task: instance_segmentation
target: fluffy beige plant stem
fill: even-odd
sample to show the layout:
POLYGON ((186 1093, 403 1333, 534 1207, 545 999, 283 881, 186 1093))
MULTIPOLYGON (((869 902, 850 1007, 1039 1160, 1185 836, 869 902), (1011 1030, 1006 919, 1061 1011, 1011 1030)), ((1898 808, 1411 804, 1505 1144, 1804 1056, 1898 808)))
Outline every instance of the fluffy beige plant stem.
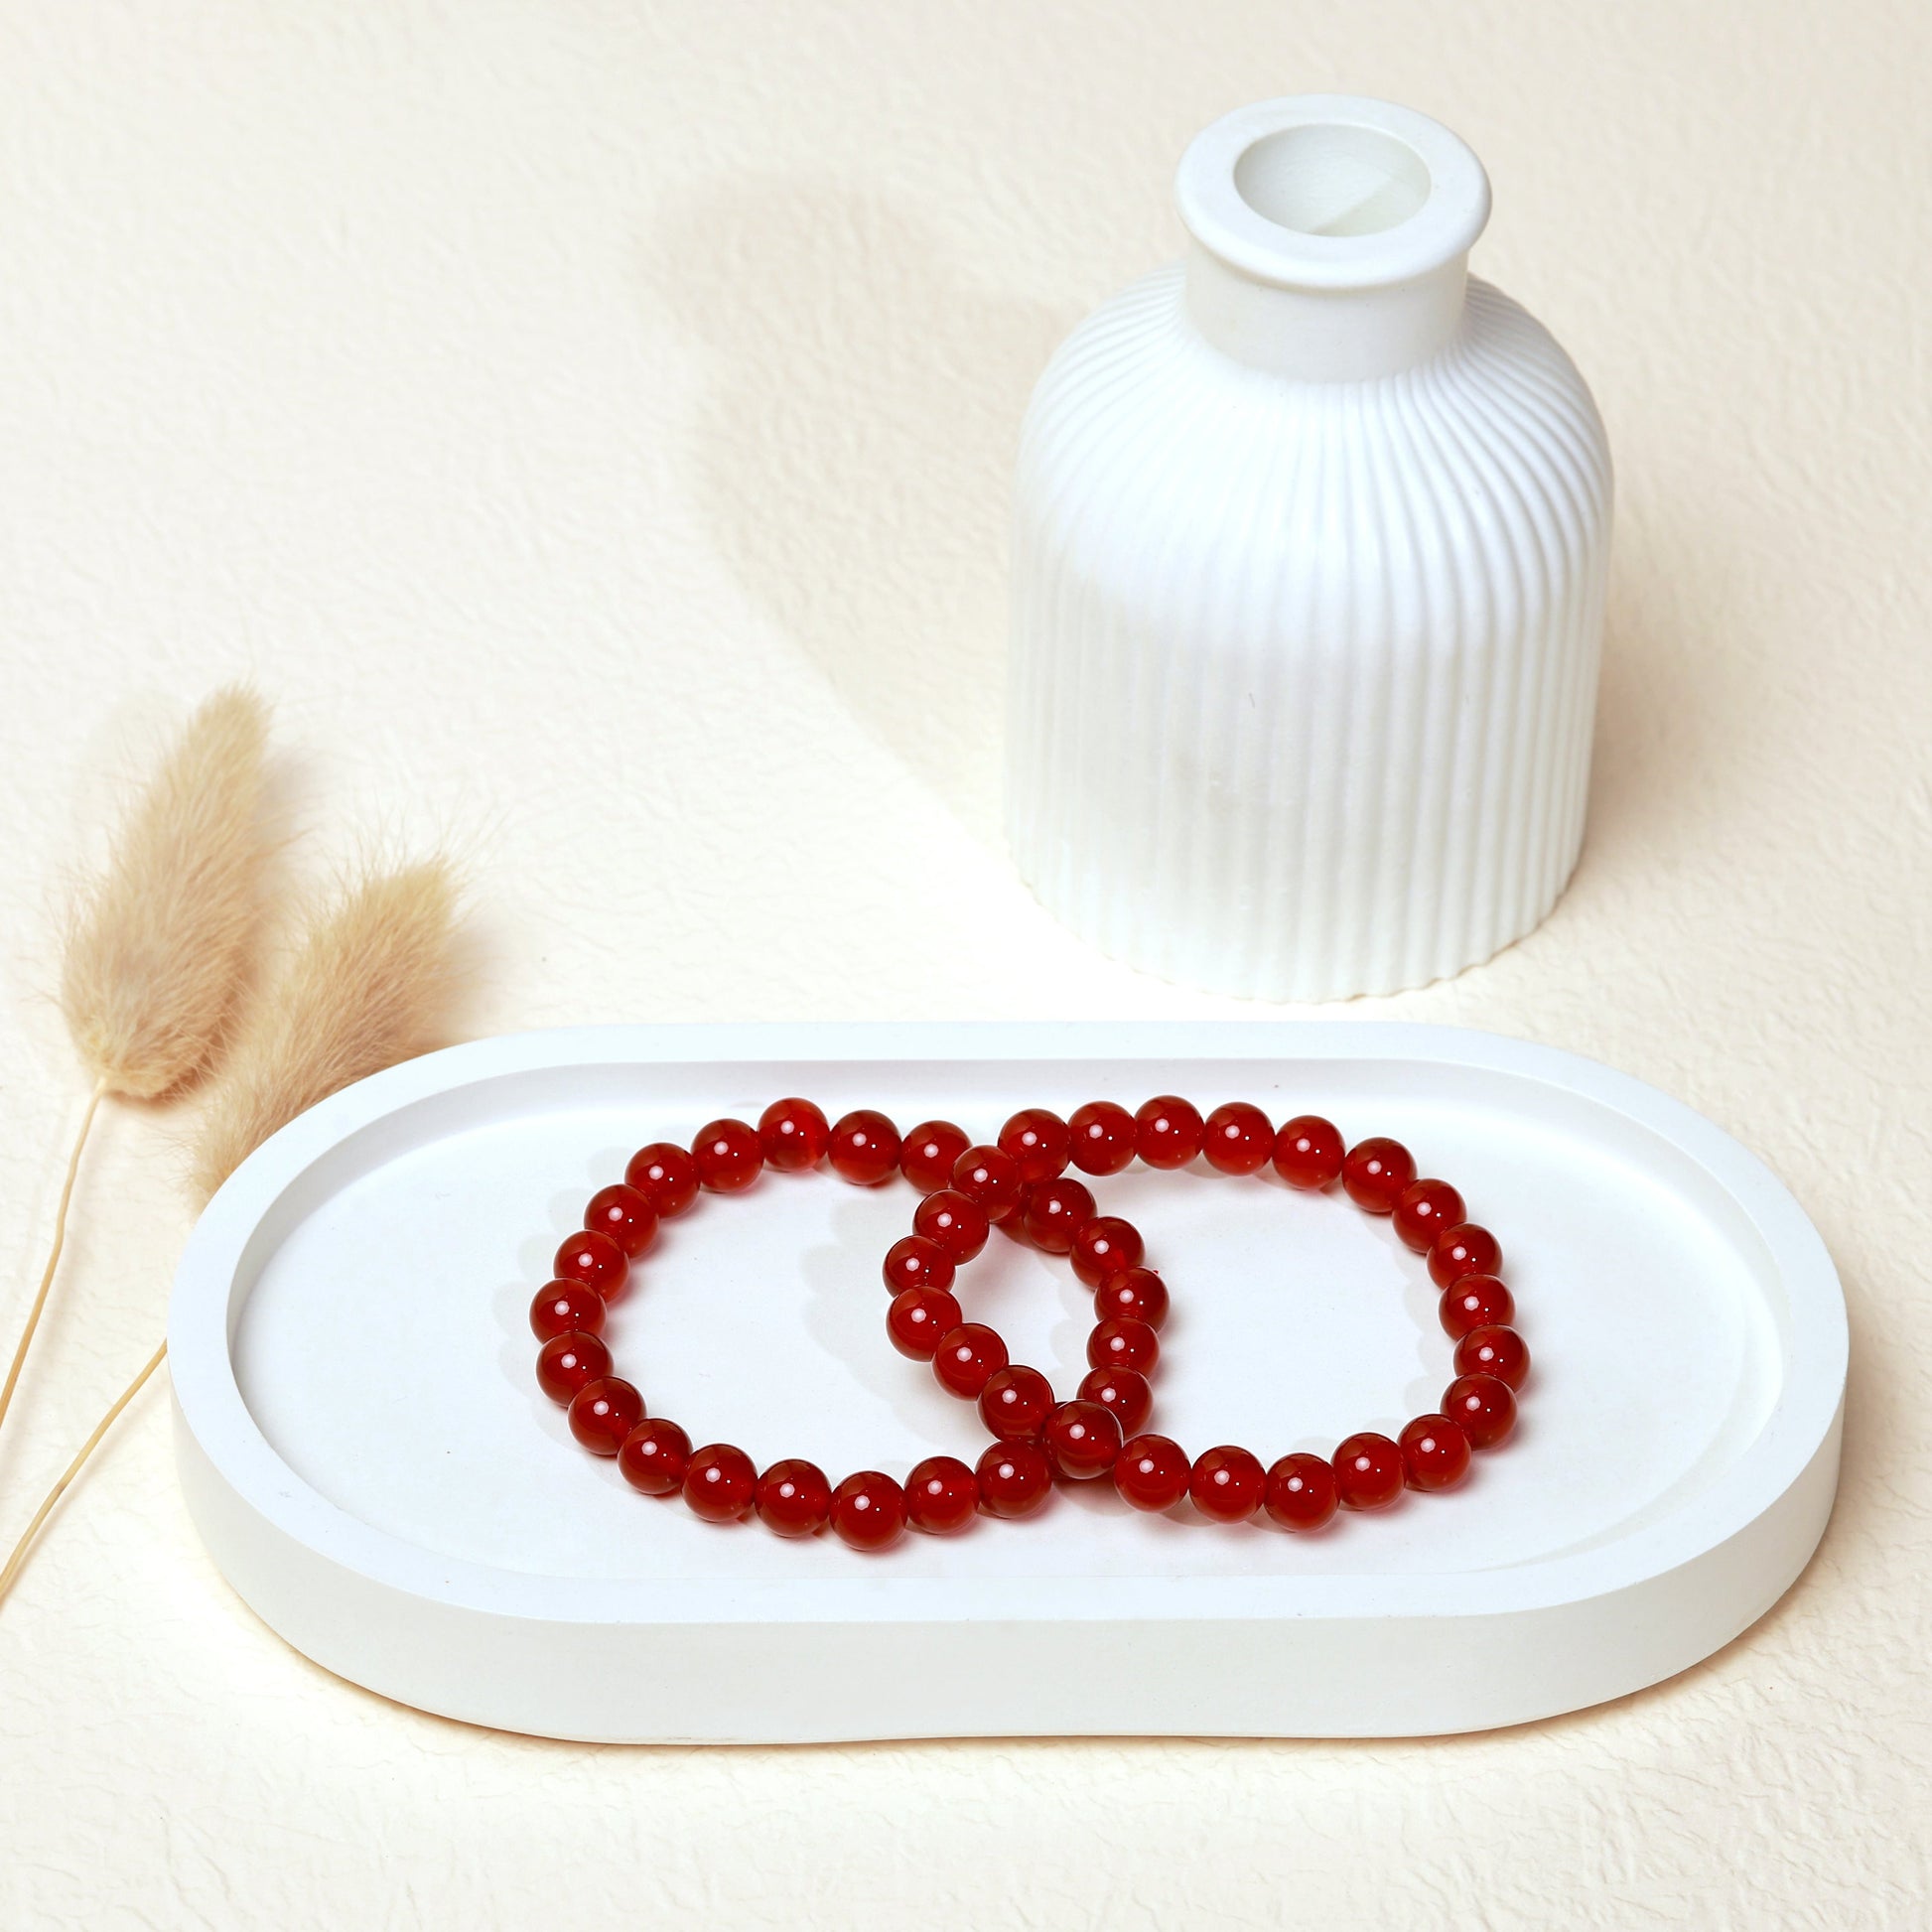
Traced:
POLYGON ((186 726, 121 829, 103 874, 86 889, 70 919, 64 956, 62 1008, 72 1038, 94 1084, 69 1159, 49 1257, 0 1393, 0 1423, 4 1423, 62 1259, 76 1174, 101 1100, 109 1095, 150 1101, 178 1093, 207 1071, 224 1043, 260 927, 264 872, 273 846, 261 809, 268 718, 263 701, 244 687, 230 687, 207 699, 186 726))
MULTIPOLYGON (((439 859, 394 873, 366 875, 317 917, 298 952, 256 1005, 209 1103, 195 1149, 193 1181, 204 1202, 254 1148, 306 1109, 346 1085, 426 1049, 436 1041, 456 982, 453 961, 457 892, 452 868, 439 859)), ((4 1598, 39 1530, 113 1423, 165 1358, 165 1342, 112 1405, 35 1514, 0 1573, 0 1599, 4 1598)))

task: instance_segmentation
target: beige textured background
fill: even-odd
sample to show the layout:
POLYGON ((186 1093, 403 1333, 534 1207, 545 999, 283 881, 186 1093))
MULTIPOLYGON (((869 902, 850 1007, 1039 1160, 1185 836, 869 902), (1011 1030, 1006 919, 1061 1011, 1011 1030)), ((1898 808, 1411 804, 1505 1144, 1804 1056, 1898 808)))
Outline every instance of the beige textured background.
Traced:
MULTIPOLYGON (((1819 1559, 1782 1606, 1709 1666, 1622 1705, 1525 1730, 1423 1745, 1030 1744, 713 1752, 565 1748, 433 1722, 328 1679, 256 1624, 204 1560, 174 1490, 161 1392, 146 1396, 0 1614, 0 1924, 20 1926, 630 1924, 713 1926, 1923 1926, 1927 1921, 1927 1578, 1932 1512, 1927 964, 1932 839, 1925 88, 1932 18, 1922 6, 1264 0, 880 0, 815 8, 763 0, 5 0, 0 48, 0 1307, 25 1303, 79 1093, 53 1010, 50 911, 129 765, 217 678, 250 670, 277 699, 315 873, 371 827, 403 843, 451 833, 476 859, 486 976, 474 1030, 620 1018, 1170 1014, 1237 1011, 1098 962, 1054 929, 1011 876, 997 837, 1005 483, 1027 388, 1056 337, 1105 292, 1177 248, 1168 182, 1187 135, 1244 98, 1327 86, 1385 93, 1442 115, 1490 165, 1497 212, 1476 263, 1552 325, 1595 386, 1620 464, 1620 521, 1590 838, 1578 880, 1548 926, 1490 966, 1370 1013, 1476 1024, 1594 1053, 1703 1107, 1786 1174, 1844 1269, 1856 1337, 1843 1498, 1819 1559)), ((0 1467, 0 1528, 10 1529, 154 1337, 186 1215, 157 1122, 115 1114, 88 1169, 68 1290, 0 1467)))

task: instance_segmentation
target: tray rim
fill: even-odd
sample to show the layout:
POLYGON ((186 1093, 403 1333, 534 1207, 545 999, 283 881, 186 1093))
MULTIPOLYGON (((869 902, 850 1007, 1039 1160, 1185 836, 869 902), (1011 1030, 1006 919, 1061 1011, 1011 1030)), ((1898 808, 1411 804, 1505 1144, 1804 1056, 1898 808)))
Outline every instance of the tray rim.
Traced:
POLYGON ((1778 1505, 1836 1441, 1850 1347, 1843 1289, 1821 1236, 1777 1175, 1723 1129, 1658 1088, 1568 1050, 1472 1029, 1380 1021, 1074 1021, 621 1023, 500 1035, 428 1053, 342 1090, 280 1131, 245 1161, 209 1203, 184 1250, 169 1311, 169 1344, 177 1421, 235 1499, 319 1559, 376 1585, 455 1609, 555 1622, 600 1624, 946 1622, 965 1616, 1011 1622, 1427 1617, 1512 1613, 1591 1600, 1655 1581, 1722 1548, 1778 1505), (372 1526, 328 1500, 285 1463, 258 1428, 238 1387, 231 1350, 230 1301, 255 1233, 289 1189, 351 1135, 425 1099, 499 1077, 602 1065, 732 1064, 765 1060, 1062 1060, 1107 1058, 1250 1061, 1287 1058, 1421 1060, 1525 1078, 1581 1095, 1653 1131, 1704 1170, 1757 1229, 1787 1290, 1791 1323, 1782 1390, 1757 1437, 1715 1483, 1666 1518, 1588 1550, 1483 1571, 1387 1574, 1111 1577, 1104 1609, 1086 1577, 836 1577, 581 1579, 520 1572, 444 1556, 372 1526))

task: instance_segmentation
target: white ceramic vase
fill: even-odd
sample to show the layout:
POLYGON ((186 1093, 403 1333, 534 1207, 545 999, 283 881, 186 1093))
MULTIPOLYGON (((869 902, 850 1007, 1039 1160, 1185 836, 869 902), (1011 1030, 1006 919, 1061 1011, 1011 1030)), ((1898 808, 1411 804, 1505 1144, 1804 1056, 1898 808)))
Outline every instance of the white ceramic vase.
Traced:
POLYGON ((1075 331, 1049 363, 1030 406, 1018 470, 1008 765, 1008 829, 1021 870, 1054 914, 1105 951, 1167 977, 1249 997, 1313 1000, 1413 987, 1485 959, 1544 918, 1572 873, 1582 842, 1610 519, 1609 450, 1587 385, 1552 337, 1514 302, 1465 272, 1490 205, 1482 166, 1461 140, 1428 117, 1374 100, 1304 95, 1240 109, 1196 137, 1177 173, 1188 258, 1128 288, 1075 331))

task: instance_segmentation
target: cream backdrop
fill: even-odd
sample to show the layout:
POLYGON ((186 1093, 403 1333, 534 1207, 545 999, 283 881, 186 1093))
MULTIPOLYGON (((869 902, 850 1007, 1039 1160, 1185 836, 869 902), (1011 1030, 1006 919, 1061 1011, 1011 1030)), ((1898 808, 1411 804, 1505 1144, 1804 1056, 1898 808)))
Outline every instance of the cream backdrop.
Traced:
MULTIPOLYGON (((1927 1922, 1927 1558, 1932 1510, 1926 983, 1932 833, 1925 89, 1932 15, 1908 5, 1158 0, 1034 4, 342 0, 8 0, 0 10, 0 1272, 9 1318, 26 1302, 80 1095, 49 992, 59 877, 86 853, 121 774, 217 679, 251 672, 276 699, 315 874, 369 828, 400 844, 450 835, 474 862, 483 971, 473 1031, 613 1019, 1239 1014, 1098 960, 1055 929, 1014 879, 998 837, 1005 497, 1021 409, 1048 348, 1090 304, 1178 247, 1169 181, 1189 133, 1244 98, 1331 87, 1387 94, 1448 119, 1489 164, 1496 213, 1475 265, 1547 320, 1593 383, 1619 460, 1619 524, 1589 840, 1574 887, 1543 930, 1460 981, 1346 1012, 1479 1025, 1592 1053, 1702 1107, 1771 1162, 1816 1217, 1845 1274, 1855 1332, 1843 1493, 1819 1558, 1781 1606, 1706 1667, 1622 1704, 1528 1729, 1426 1744, 1027 1743, 719 1751, 568 1748, 435 1722, 331 1680, 258 1625, 204 1558, 174 1488, 164 1390, 145 1395, 0 1614, 0 1921, 11 1927, 625 1923, 707 1926, 1904 1926, 1927 1922)), ((89 1164, 67 1289, 0 1466, 0 1528, 10 1529, 154 1338, 187 1212, 160 1123, 114 1113, 89 1164)))

